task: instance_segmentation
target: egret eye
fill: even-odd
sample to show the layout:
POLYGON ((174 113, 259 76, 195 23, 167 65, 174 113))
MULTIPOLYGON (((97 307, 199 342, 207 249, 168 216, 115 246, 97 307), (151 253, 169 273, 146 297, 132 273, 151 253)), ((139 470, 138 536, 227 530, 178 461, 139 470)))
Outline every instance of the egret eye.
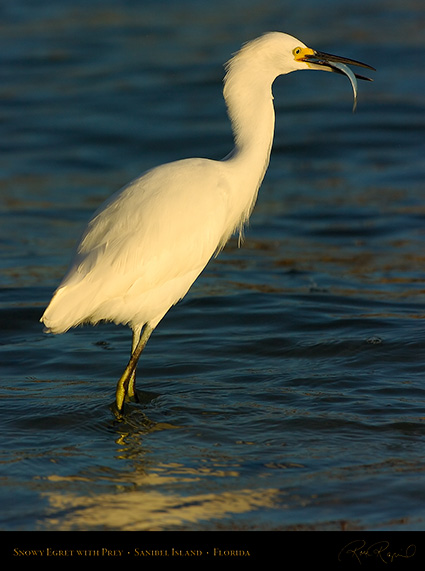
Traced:
POLYGON ((301 54, 301 49, 302 48, 298 47, 294 49, 293 52, 294 55, 297 56, 301 54))

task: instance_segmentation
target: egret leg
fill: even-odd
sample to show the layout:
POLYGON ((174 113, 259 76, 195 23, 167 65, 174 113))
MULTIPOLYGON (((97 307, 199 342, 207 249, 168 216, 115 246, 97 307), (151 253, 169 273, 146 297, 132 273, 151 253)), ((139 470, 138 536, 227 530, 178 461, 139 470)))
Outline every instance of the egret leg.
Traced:
MULTIPOLYGON (((127 396, 133 399, 138 403, 138 399, 135 387, 136 381, 136 374, 137 366, 133 371, 129 380, 127 391, 127 396)), ((134 352, 140 339, 142 327, 141 326, 134 329, 133 332, 132 343, 131 356, 134 352)))
POLYGON ((143 350, 153 330, 149 325, 146 325, 131 356, 128 364, 117 384, 116 395, 116 403, 118 411, 122 410, 125 397, 128 393, 129 381, 132 380, 132 389, 134 392, 135 373, 138 361, 143 350))

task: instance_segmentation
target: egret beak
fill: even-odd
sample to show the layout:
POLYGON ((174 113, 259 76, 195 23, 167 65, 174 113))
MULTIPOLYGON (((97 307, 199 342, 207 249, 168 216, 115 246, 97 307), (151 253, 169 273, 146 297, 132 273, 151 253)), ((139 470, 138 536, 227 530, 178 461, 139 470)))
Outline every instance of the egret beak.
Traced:
POLYGON ((366 68, 373 71, 377 71, 373 67, 367 64, 354 60, 317 51, 310 48, 296 48, 294 51, 295 60, 304 62, 312 69, 323 70, 346 75, 349 78, 353 88, 354 100, 353 111, 355 110, 357 102, 357 79, 369 81, 373 81, 372 79, 352 72, 348 65, 356 66, 366 68))

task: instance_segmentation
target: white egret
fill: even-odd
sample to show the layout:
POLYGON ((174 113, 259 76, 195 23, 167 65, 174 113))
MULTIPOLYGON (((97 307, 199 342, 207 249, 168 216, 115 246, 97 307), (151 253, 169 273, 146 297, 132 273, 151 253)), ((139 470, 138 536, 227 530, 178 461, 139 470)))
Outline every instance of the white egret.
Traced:
POLYGON ((274 113, 272 84, 278 76, 298 70, 326 70, 347 75, 352 83, 355 106, 357 95, 357 77, 346 64, 375 69, 366 64, 313 50, 294 37, 280 32, 270 32, 244 45, 227 64, 223 93, 234 133, 235 145, 233 151, 220 161, 201 158, 184 159, 153 168, 117 192, 96 211, 84 231, 69 269, 53 296, 41 319, 49 333, 60 334, 80 324, 107 321, 130 326, 133 334, 130 360, 118 382, 116 393, 116 407, 121 413, 125 400, 137 400, 135 389, 135 373, 139 358, 151 334, 171 307, 182 299, 212 257, 218 254, 233 233, 241 232, 254 206, 259 188, 268 167, 274 133, 274 113))

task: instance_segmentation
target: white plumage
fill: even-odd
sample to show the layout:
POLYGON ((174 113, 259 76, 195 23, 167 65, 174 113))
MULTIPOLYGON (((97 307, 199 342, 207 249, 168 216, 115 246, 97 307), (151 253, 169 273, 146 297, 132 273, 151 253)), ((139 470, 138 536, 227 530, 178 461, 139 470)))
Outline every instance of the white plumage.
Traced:
POLYGON ((274 130, 274 112, 271 88, 276 76, 300 69, 323 69, 349 75, 356 96, 355 76, 342 62, 366 66, 357 62, 315 52, 296 39, 283 33, 273 31, 245 45, 228 63, 224 86, 224 94, 235 137, 235 148, 225 159, 218 161, 198 158, 181 160, 153 168, 116 193, 95 212, 80 240, 72 263, 41 319, 50 333, 62 333, 82 323, 95 324, 102 320, 128 325, 133 331, 132 358, 118 383, 116 399, 117 409, 121 411, 125 397, 137 397, 134 386, 137 362, 149 336, 170 308, 183 297, 214 254, 219 252, 233 233, 242 229, 254 206, 258 190, 268 166, 274 130))
MULTIPOLYGON (((71 266, 43 317, 44 324, 54 333, 61 333, 80 323, 106 320, 135 326, 148 323, 155 327, 171 306, 184 296, 189 288, 216 250, 228 240, 228 226, 237 224, 235 212, 233 224, 229 220, 231 213, 231 194, 225 173, 218 177, 216 163, 201 159, 187 159, 155 168, 117 193, 95 213, 82 238, 71 266), (198 188, 197 196, 193 196, 193 184, 198 188)), ((226 170, 224 162, 221 170, 226 170)))

